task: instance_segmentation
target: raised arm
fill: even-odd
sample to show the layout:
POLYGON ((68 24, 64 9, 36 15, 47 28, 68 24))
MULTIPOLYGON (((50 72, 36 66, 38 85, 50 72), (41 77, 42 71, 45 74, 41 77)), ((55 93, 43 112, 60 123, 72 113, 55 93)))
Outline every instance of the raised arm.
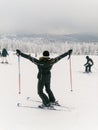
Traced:
POLYGON ((40 61, 33 57, 31 57, 31 56, 21 52, 21 51, 17 49, 16 52, 17 55, 19 56, 20 55, 25 58, 33 62, 34 64, 39 65, 40 63, 40 61))
POLYGON ((70 51, 64 53, 59 56, 56 57, 54 63, 58 62, 60 60, 68 55, 69 55, 68 59, 69 59, 72 53, 72 49, 68 50, 70 51))

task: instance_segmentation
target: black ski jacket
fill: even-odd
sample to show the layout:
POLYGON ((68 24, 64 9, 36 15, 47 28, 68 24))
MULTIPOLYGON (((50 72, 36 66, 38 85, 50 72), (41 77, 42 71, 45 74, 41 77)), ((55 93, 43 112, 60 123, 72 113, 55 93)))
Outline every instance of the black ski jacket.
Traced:
POLYGON ((67 52, 66 52, 63 54, 55 58, 45 57, 40 57, 39 60, 35 58, 30 56, 30 55, 25 54, 21 52, 21 54, 20 55, 25 58, 26 58, 32 62, 36 65, 37 65, 39 72, 38 71, 38 76, 37 76, 39 80, 46 79, 44 78, 49 79, 51 76, 51 71, 49 71, 53 68, 51 67, 60 60, 70 54, 67 52))
POLYGON ((90 58, 88 58, 86 64, 83 66, 93 66, 94 63, 92 59, 90 58))
POLYGON ((2 56, 5 57, 9 54, 8 53, 6 49, 4 48, 2 51, 2 56))

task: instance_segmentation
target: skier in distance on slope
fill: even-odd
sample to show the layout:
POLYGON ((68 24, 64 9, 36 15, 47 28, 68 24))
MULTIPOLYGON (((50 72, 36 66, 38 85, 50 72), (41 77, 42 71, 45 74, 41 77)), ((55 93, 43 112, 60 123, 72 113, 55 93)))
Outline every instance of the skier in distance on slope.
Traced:
POLYGON ((8 64, 7 57, 9 55, 6 48, 3 48, 2 51, 1 55, 2 57, 2 63, 4 63, 8 64))
POLYGON ((91 73, 91 67, 92 67, 94 63, 92 59, 88 56, 86 56, 87 62, 84 64, 85 68, 85 72, 89 73, 90 71, 91 73))
POLYGON ((50 107, 52 103, 54 104, 58 103, 57 102, 53 93, 50 87, 51 77, 51 70, 53 65, 63 58, 67 56, 70 56, 68 57, 69 59, 72 53, 72 49, 71 49, 64 53, 59 56, 55 57, 56 58, 52 58, 48 57, 50 56, 49 50, 48 52, 47 50, 43 52, 43 56, 39 58, 39 60, 31 56, 24 53, 17 49, 16 52, 17 56, 21 56, 29 60, 35 64, 36 65, 37 65, 39 71, 37 76, 38 80, 38 94, 41 99, 43 104, 40 106, 38 107, 50 107), (46 91, 46 92, 48 95, 48 96, 43 92, 44 86, 46 91))

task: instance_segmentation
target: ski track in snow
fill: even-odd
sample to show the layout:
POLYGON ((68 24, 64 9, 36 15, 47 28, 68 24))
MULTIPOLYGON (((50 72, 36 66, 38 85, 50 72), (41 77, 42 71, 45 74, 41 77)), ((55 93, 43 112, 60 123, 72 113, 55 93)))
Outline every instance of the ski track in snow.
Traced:
POLYGON ((72 82, 73 92, 70 91, 70 83, 69 62, 66 57, 53 66, 52 73, 51 83, 51 87, 55 95, 55 96, 61 105, 65 106, 71 109, 71 111, 45 111, 37 109, 29 109, 25 108, 25 109, 17 107, 17 103, 19 102, 24 104, 33 106, 33 102, 27 102, 26 97, 30 97, 34 100, 40 100, 39 96, 37 94, 37 67, 31 62, 21 57, 20 72, 21 70, 21 93, 19 96, 18 91, 18 60, 17 56, 12 54, 11 52, 8 59, 10 63, 11 64, 0 64, 0 87, 1 85, 0 94, 0 130, 53 130, 51 129, 60 130, 94 130, 98 130, 98 60, 98 56, 91 56, 94 61, 94 65, 92 68, 92 73, 89 74, 83 73, 84 71, 85 56, 72 56, 72 82))

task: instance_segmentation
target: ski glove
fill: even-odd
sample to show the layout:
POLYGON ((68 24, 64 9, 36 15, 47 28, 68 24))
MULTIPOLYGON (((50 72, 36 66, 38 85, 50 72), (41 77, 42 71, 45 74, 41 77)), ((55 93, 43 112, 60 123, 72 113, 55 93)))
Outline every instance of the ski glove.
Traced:
POLYGON ((21 51, 17 49, 16 52, 16 53, 18 56, 21 55, 21 51))
POLYGON ((68 52, 69 57, 67 58, 69 59, 71 55, 73 50, 71 48, 68 52))

